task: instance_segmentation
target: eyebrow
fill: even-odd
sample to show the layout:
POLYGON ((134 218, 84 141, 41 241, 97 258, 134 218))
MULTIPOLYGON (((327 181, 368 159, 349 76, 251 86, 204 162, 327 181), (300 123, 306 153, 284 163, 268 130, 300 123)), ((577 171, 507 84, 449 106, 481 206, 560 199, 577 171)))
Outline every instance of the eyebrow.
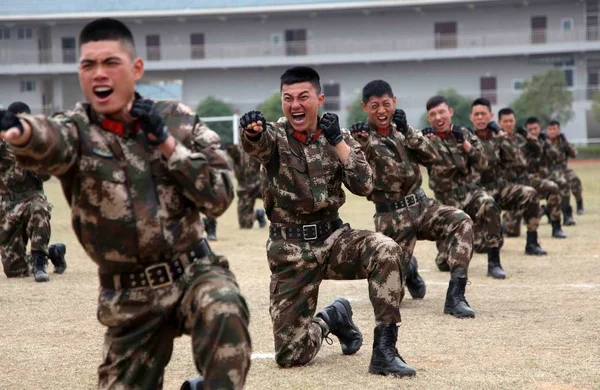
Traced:
MULTIPOLYGON (((121 59, 119 57, 115 56, 110 56, 101 61, 103 63, 105 63, 116 60, 117 61, 121 61, 121 59)), ((80 61, 80 65, 87 64, 93 64, 98 62, 98 61, 90 59, 83 59, 80 61)))
MULTIPOLYGON (((310 91, 306 90, 301 92, 297 95, 300 96, 304 95, 302 94, 310 93, 308 92, 310 91)), ((293 97, 292 94, 288 93, 284 93, 284 97, 289 96, 289 97, 293 97)))

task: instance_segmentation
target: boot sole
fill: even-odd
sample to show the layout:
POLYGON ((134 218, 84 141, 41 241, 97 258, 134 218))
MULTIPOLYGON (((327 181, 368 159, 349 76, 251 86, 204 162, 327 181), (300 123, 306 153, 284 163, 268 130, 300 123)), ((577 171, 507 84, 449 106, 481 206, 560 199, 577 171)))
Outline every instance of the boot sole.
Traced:
POLYGON ((384 369, 369 367, 369 373, 372 374, 376 375, 389 376, 398 378, 407 377, 412 377, 416 375, 416 372, 404 373, 402 373, 390 372, 384 369))
POLYGON ((525 255, 532 256, 543 256, 547 255, 547 252, 542 253, 530 252, 524 251, 525 255))
POLYGON ((460 315, 455 314, 452 310, 448 310, 444 309, 444 314, 452 315, 456 318, 475 318, 475 314, 469 315, 460 315))
MULTIPOLYGON (((351 327, 355 329, 359 333, 360 337, 360 341, 356 351, 344 351, 342 348, 343 355, 352 355, 359 351, 361 347, 363 342, 363 338, 362 333, 358 327, 354 323, 352 318, 353 312, 350 304, 348 300, 344 298, 338 298, 333 302, 337 302, 341 303, 344 308, 346 316, 351 327)), ((339 340, 339 335, 338 338, 339 340)))
POLYGON ((490 277, 494 279, 502 280, 506 278, 506 276, 501 277, 497 277, 489 273, 488 272, 487 277, 490 277))

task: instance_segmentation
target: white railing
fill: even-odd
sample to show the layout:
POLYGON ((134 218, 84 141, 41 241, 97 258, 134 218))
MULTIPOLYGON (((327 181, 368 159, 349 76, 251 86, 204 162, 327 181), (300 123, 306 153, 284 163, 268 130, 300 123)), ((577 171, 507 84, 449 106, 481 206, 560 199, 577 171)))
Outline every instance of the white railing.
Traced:
MULTIPOLYGON (((394 38, 341 38, 313 39, 306 41, 284 42, 275 45, 269 41, 258 41, 231 43, 196 45, 185 44, 175 45, 163 45, 159 47, 138 47, 139 54, 149 62, 185 60, 199 61, 247 58, 281 57, 315 55, 372 54, 380 53, 432 51, 447 52, 500 47, 515 48, 527 46, 542 47, 546 45, 573 43, 600 42, 600 30, 596 28, 580 28, 569 31, 555 30, 537 30, 525 29, 516 31, 448 34, 394 38)), ((16 48, 3 48, 0 44, 0 65, 37 64, 50 64, 73 63, 77 58, 77 52, 71 49, 67 50, 55 49, 28 50, 16 48)))

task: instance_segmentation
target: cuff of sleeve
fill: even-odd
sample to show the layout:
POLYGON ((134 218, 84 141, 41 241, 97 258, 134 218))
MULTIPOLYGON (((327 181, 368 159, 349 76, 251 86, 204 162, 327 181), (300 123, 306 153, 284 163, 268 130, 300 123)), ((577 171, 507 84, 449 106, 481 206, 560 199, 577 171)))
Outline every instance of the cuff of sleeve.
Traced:
POLYGON ((357 156, 355 150, 351 149, 351 151, 349 155, 347 160, 343 164, 343 169, 346 170, 353 170, 356 166, 356 161, 355 163, 357 156))
POLYGON ((42 139, 40 132, 36 131, 32 121, 23 115, 18 115, 19 119, 20 119, 28 123, 31 129, 31 136, 27 143, 20 145, 9 144, 12 151, 16 154, 20 154, 19 151, 24 151, 33 148, 38 145, 44 145, 46 142, 42 139))
POLYGON ((178 141, 176 141, 176 145, 174 151, 167 161, 168 169, 172 170, 176 170, 191 156, 192 152, 178 141))

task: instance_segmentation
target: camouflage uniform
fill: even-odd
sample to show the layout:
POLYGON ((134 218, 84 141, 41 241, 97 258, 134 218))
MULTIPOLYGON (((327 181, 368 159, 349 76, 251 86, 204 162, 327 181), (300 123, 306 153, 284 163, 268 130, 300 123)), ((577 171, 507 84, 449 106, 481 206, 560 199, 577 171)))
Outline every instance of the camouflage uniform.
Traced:
POLYGON ((13 277, 28 276, 30 271, 26 259, 26 248, 29 240, 31 240, 31 252, 41 252, 48 256, 48 245, 51 233, 50 223, 52 206, 46 198, 43 192, 43 181, 49 179, 50 175, 39 175, 22 167, 17 161, 5 141, 0 141, 0 219, 1 223, 0 238, 0 254, 4 271, 7 277, 13 277))
POLYGON ((232 201, 233 193, 224 158, 210 148, 206 128, 189 108, 175 102, 162 102, 154 104, 177 143, 174 153, 166 160, 157 148, 149 147, 145 135, 133 125, 124 125, 97 114, 86 104, 78 104, 73 111, 47 118, 42 116, 20 116, 34 128, 27 147, 12 147, 20 162, 29 169, 49 173, 59 178, 72 212, 72 223, 76 236, 86 252, 98 267, 101 286, 98 305, 98 319, 107 328, 104 346, 104 361, 99 368, 99 389, 162 389, 164 369, 171 356, 174 338, 184 334, 191 334, 195 367, 206 376, 205 388, 242 389, 250 362, 249 313, 226 259, 211 253, 204 239, 199 212, 212 216, 222 215, 232 201))
MULTIPOLYGON (((509 136, 516 145, 519 158, 507 167, 507 171, 513 183, 527 185, 535 189, 540 197, 547 199, 547 207, 551 220, 560 222, 560 212, 561 196, 558 184, 545 178, 547 174, 545 167, 542 169, 544 160, 546 143, 544 140, 528 138, 523 134, 517 132, 509 136)), ((505 212, 503 219, 508 236, 520 236, 520 231, 522 216, 518 211, 509 210, 505 212)))
MULTIPOLYGON (((475 228, 475 234, 481 237, 486 248, 498 248, 502 237, 500 225, 500 210, 493 198, 483 189, 479 187, 480 171, 487 167, 487 161, 480 140, 465 128, 460 128, 463 136, 472 146, 471 150, 467 153, 451 131, 428 136, 438 153, 438 159, 427 166, 429 175, 429 186, 433 191, 436 199, 446 205, 462 209, 472 218, 475 228)), ((438 241, 438 256, 435 262, 443 268, 443 264, 447 261, 446 252, 442 250, 441 243, 438 241)))
POLYGON ((257 198, 262 198, 262 188, 264 183, 262 179, 260 162, 254 158, 245 153, 240 145, 228 145, 226 150, 233 162, 233 169, 238 185, 236 191, 238 199, 238 204, 237 209, 239 225, 241 229, 249 229, 253 227, 256 217, 254 207, 257 198))
POLYGON ((442 205, 435 200, 426 197, 421 189, 422 177, 418 163, 428 166, 439 158, 436 149, 428 139, 410 127, 405 136, 396 129, 396 125, 392 124, 388 129, 379 129, 372 124, 368 139, 355 135, 355 139, 360 143, 373 171, 374 189, 367 198, 375 203, 377 212, 374 217, 376 230, 395 240, 401 247, 405 256, 403 260, 403 275, 408 274, 408 267, 417 239, 443 242, 444 257, 452 271, 458 267, 468 269, 472 254, 473 231, 471 218, 464 212, 453 207, 442 205), (405 198, 412 193, 414 197, 415 203, 409 206, 405 198), (403 202, 407 207, 393 209, 398 202, 403 202))
MULTIPOLYGON (((488 168, 481 172, 481 184, 494 199, 502 210, 510 210, 524 216, 528 232, 536 232, 539 225, 539 196, 534 188, 520 184, 515 184, 511 181, 519 174, 514 167, 522 167, 521 172, 525 169, 527 163, 515 143, 506 135, 498 135, 487 129, 482 131, 477 131, 476 135, 480 138, 488 163, 488 168)), ((476 231, 474 240, 476 250, 484 247, 484 239, 476 231)))
POLYGON ((393 240, 381 234, 351 228, 339 220, 338 210, 345 202, 345 194, 342 188, 342 183, 353 193, 365 196, 372 190, 372 172, 359 146, 345 129, 341 132, 352 151, 347 161, 342 164, 334 149, 319 131, 315 135, 307 137, 305 133, 296 134, 284 117, 276 123, 269 124, 258 140, 252 141, 244 131, 241 138, 244 150, 251 156, 257 158, 266 169, 267 187, 264 192, 266 213, 271 222, 270 237, 267 243, 267 256, 271 272, 270 295, 270 313, 272 318, 277 364, 284 367, 307 364, 316 356, 325 335, 322 327, 314 316, 317 303, 319 285, 323 279, 368 279, 369 294, 377 323, 395 324, 400 322, 400 294, 402 290, 401 249, 393 240), (301 135, 308 139, 300 141, 301 135), (319 230, 328 233, 320 235, 319 230))
POLYGON ((572 209, 570 205, 570 195, 569 191, 571 191, 575 197, 579 208, 582 207, 582 185, 581 181, 571 168, 568 167, 568 158, 577 158, 577 151, 573 145, 569 144, 567 140, 560 136, 553 140, 547 139, 548 145, 548 159, 547 163, 550 171, 550 177, 558 183, 561 188, 562 203, 561 205, 566 221, 572 213, 572 209))

